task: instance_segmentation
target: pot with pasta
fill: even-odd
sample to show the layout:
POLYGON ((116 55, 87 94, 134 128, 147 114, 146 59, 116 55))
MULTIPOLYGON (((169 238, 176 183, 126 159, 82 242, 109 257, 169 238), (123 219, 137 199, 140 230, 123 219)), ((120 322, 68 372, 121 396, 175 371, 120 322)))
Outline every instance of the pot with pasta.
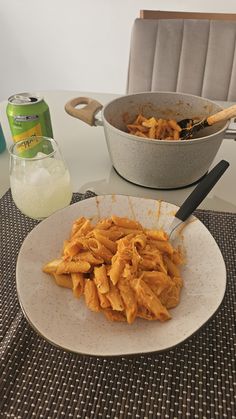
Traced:
POLYGON ((191 138, 182 141, 180 134, 182 128, 179 122, 184 119, 201 120, 220 111, 223 107, 212 101, 195 95, 171 92, 144 92, 120 97, 112 101, 103 107, 100 103, 90 98, 75 98, 68 102, 65 107, 67 113, 91 125, 103 125, 108 149, 112 164, 117 172, 128 181, 140 185, 153 188, 168 189, 185 187, 196 182, 206 174, 222 142, 229 122, 222 121, 203 129, 191 138), (102 109, 102 119, 96 119, 96 113, 102 109), (76 109, 77 104, 86 104, 82 109, 76 109))

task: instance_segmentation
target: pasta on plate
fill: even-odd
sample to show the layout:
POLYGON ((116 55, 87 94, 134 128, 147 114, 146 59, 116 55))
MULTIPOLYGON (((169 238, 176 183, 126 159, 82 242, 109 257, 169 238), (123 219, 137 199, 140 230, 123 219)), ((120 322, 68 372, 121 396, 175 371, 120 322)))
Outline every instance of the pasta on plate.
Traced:
POLYGON ((166 233, 161 230, 146 229, 137 221, 112 215, 111 217, 102 219, 93 225, 89 218, 81 217, 73 222, 69 238, 64 241, 61 256, 45 264, 42 269, 53 277, 57 285, 71 289, 76 298, 84 297, 87 307, 94 312, 102 311, 109 320, 133 323, 137 317, 149 320, 167 321, 171 318, 169 309, 173 308, 180 302, 180 294, 183 283, 180 272, 180 265, 184 262, 181 252, 172 246, 166 233))

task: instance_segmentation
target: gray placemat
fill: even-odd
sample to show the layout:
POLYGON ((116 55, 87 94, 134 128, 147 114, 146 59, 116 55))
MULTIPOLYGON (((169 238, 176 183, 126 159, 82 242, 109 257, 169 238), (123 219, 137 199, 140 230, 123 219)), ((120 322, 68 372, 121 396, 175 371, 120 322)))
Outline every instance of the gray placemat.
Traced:
MULTIPOLYGON (((236 418, 236 413, 235 332, 236 273, 235 253, 236 245, 236 214, 197 210, 195 214, 211 232, 221 249, 227 268, 227 287, 225 297, 218 311, 208 323, 198 332, 186 341, 172 349, 165 352, 133 357, 103 358, 81 356, 66 352, 51 345, 36 334, 28 324, 20 310, 15 287, 15 269, 18 252, 23 241, 27 234, 38 223, 21 214, 16 208, 8 191, 0 201, 0 354, 1 358, 0 373, 0 416, 6 418, 119 418, 236 418)), ((94 195, 89 192, 84 195, 76 193, 73 197, 74 202, 94 195)))

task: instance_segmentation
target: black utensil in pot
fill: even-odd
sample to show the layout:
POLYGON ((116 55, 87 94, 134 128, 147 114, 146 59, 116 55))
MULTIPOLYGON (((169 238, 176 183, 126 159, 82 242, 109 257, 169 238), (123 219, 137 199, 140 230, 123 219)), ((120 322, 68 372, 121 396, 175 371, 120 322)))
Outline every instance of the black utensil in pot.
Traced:
POLYGON ((178 122, 178 124, 182 129, 179 134, 180 134, 180 139, 182 140, 186 140, 193 137, 197 132, 204 128, 211 126, 216 123, 219 122, 224 121, 236 116, 236 105, 234 105, 230 107, 218 112, 215 114, 201 120, 197 120, 189 118, 184 119, 178 122))

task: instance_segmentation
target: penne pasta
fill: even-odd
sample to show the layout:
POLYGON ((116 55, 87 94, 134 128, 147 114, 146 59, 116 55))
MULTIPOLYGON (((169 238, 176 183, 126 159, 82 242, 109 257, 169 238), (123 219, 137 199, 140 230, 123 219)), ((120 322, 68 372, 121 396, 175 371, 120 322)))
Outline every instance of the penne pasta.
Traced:
POLYGON ((183 256, 177 251, 175 249, 171 257, 172 262, 176 265, 182 265, 184 262, 183 256))
POLYGON ((95 255, 90 251, 82 251, 75 255, 74 260, 83 261, 85 261, 91 264, 92 265, 99 265, 104 262, 103 258, 100 257, 95 255))
POLYGON ((178 266, 174 264, 174 262, 166 255, 164 255, 163 258, 165 263, 167 267, 168 274, 174 277, 180 277, 180 272, 178 266))
POLYGON ((168 239, 168 237, 167 233, 162 230, 145 230, 145 234, 146 234, 148 238, 155 240, 164 241, 166 242, 168 239))
POLYGON ((146 271, 148 272, 143 272, 142 279, 152 290, 158 298, 160 296, 162 292, 172 286, 173 281, 171 279, 168 275, 162 272, 152 271, 150 272, 146 271))
POLYGON ((64 256, 71 257, 75 256, 83 247, 81 241, 75 239, 71 241, 68 241, 65 245, 63 250, 64 256))
POLYGON ((125 265, 125 260, 123 259, 118 255, 118 256, 113 258, 111 267, 109 271, 109 276, 113 285, 117 285, 116 284, 121 276, 125 265))
POLYGON ((84 289, 84 293, 85 301, 89 309, 96 312, 100 311, 100 307, 99 300, 95 283, 91 280, 86 280, 85 283, 84 289))
POLYGON ((80 217, 79 219, 75 220, 73 224, 72 225, 71 234, 71 238, 78 232, 84 223, 85 223, 86 219, 85 217, 80 217))
POLYGON ((121 235, 121 237, 124 237, 130 234, 134 235, 136 234, 140 234, 141 230, 136 228, 132 228, 117 226, 117 231, 119 231, 121 235))
POLYGON ((111 321, 120 322, 126 322, 126 318, 124 314, 120 311, 118 311, 110 309, 104 309, 103 311, 107 319, 111 321))
MULTIPOLYGON (((114 242, 115 242, 120 239, 120 238, 124 236, 124 235, 123 231, 115 226, 112 226, 111 228, 107 230, 103 229, 98 229, 100 235, 104 236, 108 238, 114 242)), ((96 231, 97 230, 97 226, 96 229, 93 231, 96 231)))
POLYGON ((67 274, 63 274, 59 275, 55 273, 53 273, 54 278, 57 285, 62 286, 60 287, 68 288, 72 289, 73 286, 71 276, 67 274))
POLYGON ((88 272, 91 266, 88 262, 84 261, 61 261, 59 265, 57 267, 56 272, 57 274, 70 273, 76 273, 80 272, 83 273, 88 272))
POLYGON ((148 285, 140 278, 139 279, 135 279, 132 283, 137 296, 138 302, 149 311, 154 314, 154 315, 158 320, 163 321, 170 319, 171 317, 166 308, 160 301, 157 296, 156 296, 148 285))
POLYGON ((102 294, 98 291, 100 290, 97 290, 98 294, 98 297, 100 305, 102 309, 110 308, 111 306, 111 305, 105 294, 102 294))
POLYGON ((62 259, 55 259, 50 262, 49 262, 43 266, 42 270, 44 271, 42 272, 48 273, 50 274, 55 273, 58 267, 62 261, 62 259))
POLYGON ((180 289, 176 286, 173 283, 170 287, 162 292, 159 297, 162 304, 166 306, 167 309, 174 308, 178 303, 179 299, 180 289))
MULTIPOLYGON (((168 235, 162 230, 154 229, 145 229, 138 221, 112 215, 111 217, 102 219, 93 226, 89 218, 81 217, 73 222, 69 237, 63 241, 61 256, 43 265, 42 271, 52 276, 57 285, 70 289, 75 297, 79 298, 83 295, 87 307, 94 312, 102 311, 108 320, 126 322, 131 325, 136 318, 163 321, 169 320, 171 316, 168 310, 173 308, 179 303, 183 282, 180 273, 180 266, 185 262, 179 249, 174 248, 168 239, 168 235)), ((161 128, 167 131, 171 129, 164 121, 154 129, 161 128)), ((140 114, 138 123, 143 120, 140 114)), ((142 133, 147 134, 143 129, 142 133)))
POLYGON ((150 118, 146 118, 142 115, 138 115, 133 123, 126 124, 128 130, 130 134, 136 135, 140 137, 151 139, 168 140, 179 140, 180 138, 181 127, 175 120, 171 119, 165 119, 152 117, 150 118))
POLYGON ((134 290, 132 288, 129 281, 126 279, 121 279, 118 283, 118 288, 120 292, 121 297, 124 303, 126 317, 129 324, 133 323, 137 314, 138 306, 137 301, 134 290))
POLYGON ((156 316, 145 307, 144 307, 141 305, 139 305, 138 308, 137 317, 139 317, 143 319, 151 321, 152 320, 158 320, 157 316, 156 316))
POLYGON ((111 225, 112 227, 112 222, 111 218, 104 218, 106 219, 101 219, 96 225, 96 229, 102 230, 106 230, 110 229, 111 225))
POLYGON ((113 310, 118 311, 123 311, 124 309, 124 305, 118 289, 114 286, 112 282, 110 282, 109 288, 109 292, 105 294, 110 303, 113 310))
POLYGON ((91 251, 97 256, 101 257, 104 261, 109 262, 113 256, 113 255, 109 249, 108 249, 96 239, 94 238, 89 238, 88 241, 88 246, 91 251))
POLYGON ((85 220, 80 227, 73 236, 74 238, 79 236, 81 235, 85 235, 91 231, 93 230, 93 226, 91 225, 90 220, 86 219, 85 220))
POLYGON ((97 230, 94 230, 94 236, 99 242, 100 243, 104 246, 114 254, 115 254, 117 250, 117 246, 116 242, 115 242, 111 240, 107 237, 102 234, 97 230))
POLYGON ((174 277, 176 276, 172 277, 172 279, 175 284, 175 285, 181 289, 183 286, 183 281, 181 277, 174 277))
POLYGON ((152 247, 157 249, 161 252, 163 253, 167 253, 168 255, 172 255, 174 251, 173 247, 170 242, 158 240, 154 240, 149 242, 151 246, 152 247))
POLYGON ((138 234, 140 235, 136 235, 132 240, 132 244, 139 250, 144 249, 146 245, 147 241, 147 239, 145 235, 143 234, 138 234))
POLYGON ((96 267, 94 269, 94 281, 96 286, 98 290, 101 294, 107 294, 105 293, 109 292, 109 281, 105 265, 100 265, 102 266, 96 267))
POLYGON ((139 230, 143 230, 143 229, 140 223, 134 220, 131 220, 127 218, 124 218, 113 215, 111 218, 114 224, 125 228, 139 230))
POLYGON ((155 249, 153 250, 145 250, 139 253, 141 254, 142 259, 140 263, 141 268, 144 270, 154 270, 162 272, 167 273, 167 269, 162 256, 159 250, 155 249))
POLYGON ((72 273, 71 276, 72 282, 72 286, 73 294, 76 296, 74 297, 80 298, 82 294, 83 296, 84 291, 85 281, 84 277, 82 273, 72 273))

